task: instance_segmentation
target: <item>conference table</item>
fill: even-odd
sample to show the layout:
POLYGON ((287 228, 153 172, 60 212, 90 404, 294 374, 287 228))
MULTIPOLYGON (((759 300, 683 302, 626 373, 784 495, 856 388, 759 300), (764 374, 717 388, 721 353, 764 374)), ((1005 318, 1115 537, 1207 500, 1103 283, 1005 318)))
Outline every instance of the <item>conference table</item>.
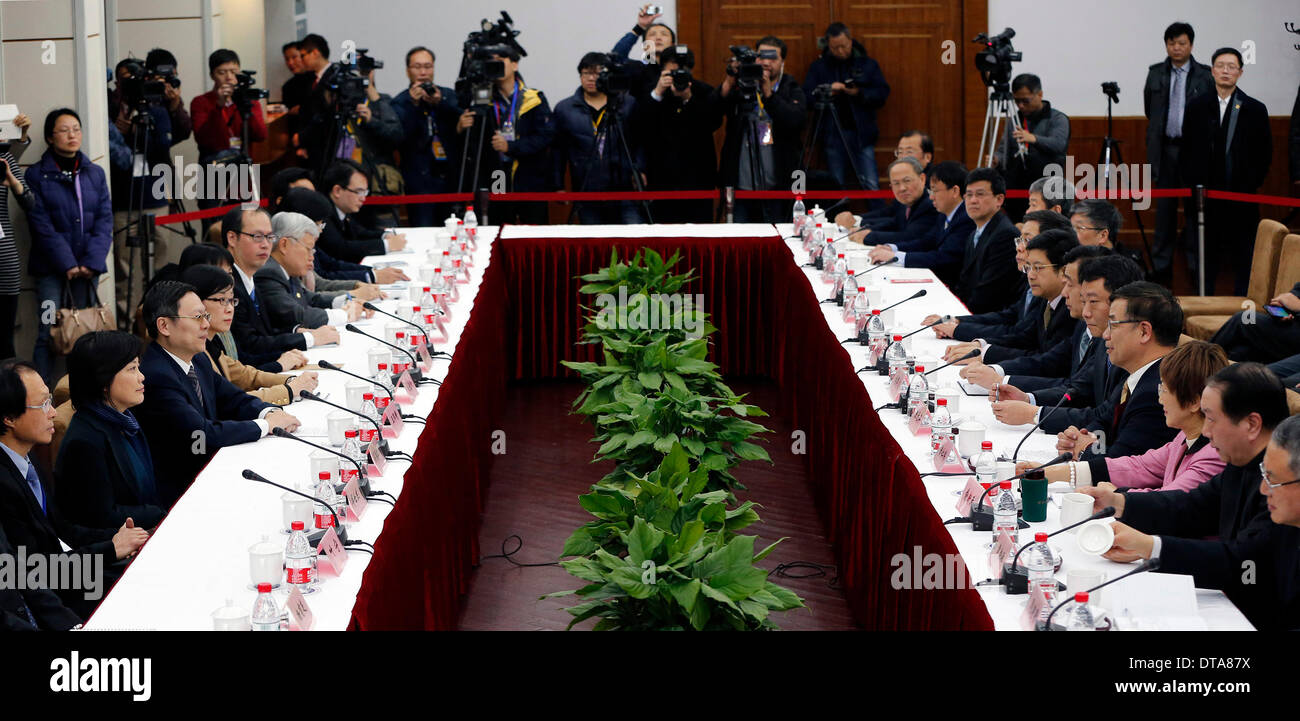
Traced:
MULTIPOLYGON (((461 286, 440 350, 454 354, 450 362, 438 361, 430 375, 444 385, 420 387, 418 399, 402 409, 427 419, 426 425, 407 424, 391 448, 412 454, 413 462, 393 460, 372 487, 397 497, 395 506, 373 501, 348 535, 374 544, 374 555, 353 551, 341 575, 325 574, 317 591, 306 596, 317 630, 454 629, 479 552, 478 533, 490 468, 501 461, 492 446, 509 383, 575 377, 559 361, 596 359, 597 347, 577 344, 584 318, 578 276, 605 266, 616 249, 621 257, 646 247, 683 256, 678 269, 696 271, 684 292, 699 293, 718 333, 711 337, 710 359, 728 376, 767 377, 778 385, 782 413, 802 435, 810 488, 838 562, 841 587, 860 627, 871 629, 1011 630, 1020 628, 1025 599, 986 584, 988 533, 943 521, 952 518, 964 478, 920 477, 931 469, 928 437, 911 435, 901 412, 873 409, 886 402, 887 382, 873 373, 854 373, 865 364, 866 348, 839 342, 853 333, 835 305, 821 303, 830 290, 806 262, 789 225, 517 226, 480 228, 468 284, 461 286), (936 587, 899 585, 898 565, 934 556, 956 571, 936 587)), ((265 438, 254 443, 220 450, 202 471, 85 626, 89 629, 208 629, 213 611, 227 603, 252 608, 248 548, 263 538, 283 544, 281 490, 243 479, 245 468, 291 486, 308 471, 311 448, 287 439, 265 438)), ((1141 574, 1109 587, 1102 603, 1126 621, 1119 627, 1247 629, 1251 626, 1221 592, 1170 586, 1156 574, 1141 574), (1166 593, 1184 600, 1167 614, 1152 613, 1166 593)), ((913 331, 927 314, 964 313, 961 303, 927 270, 889 267, 869 275, 885 306, 925 287, 927 295, 893 310, 893 328, 913 331)), ((1009 455, 1028 428, 997 424, 984 396, 961 397, 959 416, 983 424, 996 452, 1009 455)), ((434 228, 407 229, 409 250, 365 262, 400 262, 414 279, 445 232, 434 228)), ((327 360, 354 371, 364 368, 372 341, 345 331, 339 346, 309 350, 309 362, 327 360)), ((1126 566, 1083 554, 1066 533, 1052 540, 1064 558, 1061 581, 1071 569, 1097 569, 1114 579, 1126 566)), ((298 400, 287 409, 304 422, 297 434, 322 444, 328 406, 298 400)), ((1055 456, 1053 438, 1037 432, 1025 442, 1020 458, 1043 461, 1055 456)), ((939 359, 946 344, 925 331, 912 337, 910 345, 917 359, 939 359)), ((321 370, 319 390, 341 404, 349 377, 321 370)), ((1054 489, 1047 520, 1021 532, 1022 543, 1036 530, 1057 530, 1060 489, 1054 489)), ((380 336, 387 318, 358 322, 362 329, 380 336)), ((955 382, 957 369, 936 373, 939 387, 955 382)), ((772 453, 788 439, 768 439, 772 453)), ((397 298, 378 303, 385 310, 395 309, 397 298)), ((404 300, 406 289, 388 289, 404 300)))

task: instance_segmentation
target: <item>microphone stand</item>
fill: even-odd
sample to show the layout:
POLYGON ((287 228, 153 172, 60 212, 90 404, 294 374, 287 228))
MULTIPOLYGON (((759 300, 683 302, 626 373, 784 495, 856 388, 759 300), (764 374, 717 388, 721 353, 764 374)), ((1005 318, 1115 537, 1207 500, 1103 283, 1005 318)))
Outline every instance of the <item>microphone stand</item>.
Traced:
POLYGON ((380 449, 387 459, 395 456, 389 452, 387 441, 382 437, 382 426, 378 421, 348 407, 331 402, 324 399, 318 395, 314 394, 307 390, 303 389, 299 393, 300 398, 317 401, 329 406, 348 412, 369 422, 375 426, 376 432, 376 437, 380 445, 380 449))
MULTIPOLYGON (((1009 595, 1020 595, 1028 592, 1028 583, 1027 568, 1023 572, 1018 569, 1017 563, 1020 556, 1026 549, 1033 545, 1037 541, 1031 541, 1020 548, 1011 561, 1009 565, 1005 565, 1000 579, 1009 595)), ((1114 516, 1116 510, 1112 507, 1108 507, 1086 518, 1048 534, 1047 539, 1091 521, 1114 516)))
MULTIPOLYGON (((978 501, 973 505, 969 517, 959 517, 945 521, 945 525, 952 523, 971 522, 974 530, 979 531, 991 531, 993 526, 993 513, 977 510, 984 506, 984 502, 990 491, 1004 480, 1014 480, 1019 479, 1048 467, 1065 461, 1070 458, 1070 453, 1063 453, 1054 459, 1042 465, 1006 479, 1002 479, 985 489, 978 501)), ((1020 528, 1029 528, 1028 524, 1021 519, 1020 528)))
MULTIPOLYGON (((427 329, 409 320, 392 313, 382 310, 369 301, 365 301, 362 307, 399 321, 404 323, 419 331, 420 335, 427 336, 427 329)), ((450 358, 451 354, 433 350, 433 345, 431 341, 427 341, 430 349, 430 355, 434 357, 443 356, 450 358)))
MULTIPOLYGON (((921 289, 912 295, 880 310, 882 314, 886 311, 890 310, 908 301, 927 295, 927 289, 921 289)), ((841 344, 847 344, 856 341, 865 345, 866 343, 867 331, 865 327, 861 333, 857 336, 841 341, 841 344)), ((867 271, 865 271, 863 275, 883 266, 883 264, 867 271)))
POLYGON ((1063 394, 1061 399, 1045 414, 1043 414, 1039 421, 1027 432, 1018 444, 1013 452, 1012 463, 1016 462, 1018 458, 1018 453, 1023 444, 1027 439, 1035 431, 1066 401, 1071 399, 1071 392, 1075 390, 1070 386, 1063 394))
MULTIPOLYGON (((417 384, 423 382, 423 376, 415 357, 409 350, 380 338, 364 332, 357 328, 352 323, 345 325, 345 329, 351 332, 361 335, 405 354, 411 361, 410 375, 417 384)), ((441 384, 436 381, 430 381, 437 385, 441 384)))
MULTIPOLYGON (((1118 577, 1111 579, 1084 591, 1089 594, 1106 586, 1133 575, 1144 572, 1158 570, 1161 564, 1159 557, 1146 559, 1135 569, 1118 577)), ((1051 620, 1058 611, 1074 599, 1070 598, 1055 607, 1042 624, 1036 624, 1035 630, 1046 631, 1052 631, 1051 620)))
MULTIPOLYGON (((359 474, 359 485, 364 493, 369 496, 371 492, 371 488, 365 464, 359 462, 340 452, 326 446, 323 446, 293 435, 282 428, 274 428, 271 435, 281 438, 285 438, 293 440, 332 454, 348 461, 357 467, 359 474)), ((342 486, 336 486, 336 492, 340 491, 342 486)))
MULTIPOLYGON (((931 324, 925 325, 900 337, 900 340, 904 340, 920 332, 951 319, 951 316, 945 315, 943 318, 931 324)), ((855 372, 860 373, 875 369, 879 366, 865 366, 855 372)), ((842 342, 842 344, 855 340, 861 341, 861 336, 842 342)), ((970 354, 952 363, 955 363, 973 356, 970 354)), ((948 367, 951 363, 933 370, 938 370, 948 367)), ((974 355, 978 355, 978 351, 973 351, 974 355)), ((935 371, 926 371, 927 374, 935 371)), ((891 340, 890 345, 894 342, 891 340)))
POLYGON ((328 370, 339 372, 343 374, 371 384, 385 391, 389 399, 391 405, 396 406, 399 411, 399 415, 405 420, 411 420, 424 421, 417 414, 400 414, 400 404, 397 403, 391 390, 384 384, 356 373, 352 373, 341 368, 327 361, 322 360, 317 363, 318 367, 328 370))
MULTIPOLYGON (((319 498, 290 487, 271 481, 249 469, 245 469, 242 473, 244 478, 253 481, 265 483, 311 500, 329 509, 334 519, 334 526, 336 533, 346 546, 347 542, 346 530, 341 524, 336 513, 330 504, 319 498)), ((316 549, 327 530, 321 529, 308 534, 308 539, 311 546, 316 549)))

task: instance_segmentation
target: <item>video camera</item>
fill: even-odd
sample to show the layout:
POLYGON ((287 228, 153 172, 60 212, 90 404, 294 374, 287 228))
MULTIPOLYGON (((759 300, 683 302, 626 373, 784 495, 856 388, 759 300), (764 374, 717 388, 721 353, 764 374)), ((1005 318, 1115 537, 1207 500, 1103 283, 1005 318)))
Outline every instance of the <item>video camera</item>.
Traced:
POLYGON ((125 61, 121 67, 126 70, 127 76, 117 82, 125 103, 135 106, 161 105, 165 99, 165 89, 167 85, 179 89, 181 82, 175 71, 174 65, 164 64, 149 69, 143 61, 132 58, 125 61))
POLYGON ((370 84, 369 76, 372 70, 384 68, 383 62, 367 55, 368 49, 357 48, 352 62, 342 61, 334 63, 335 71, 327 88, 332 92, 334 112, 351 119, 355 114, 357 105, 364 104, 368 99, 367 90, 370 84))
POLYGON ((1022 53, 1015 50, 1011 43, 1016 33, 1014 29, 1006 28, 1003 32, 990 38, 986 33, 980 33, 971 41, 987 46, 975 55, 975 65, 985 86, 1008 91, 1012 75, 1011 63, 1022 61, 1022 53))
POLYGON ((631 67, 626 59, 607 53, 606 58, 596 82, 596 91, 610 95, 632 92, 639 73, 631 67))
POLYGON ((1119 102, 1119 97, 1120 89, 1117 82, 1111 81, 1107 82, 1103 82, 1101 85, 1103 92, 1112 102, 1117 103, 1119 102))
POLYGON ((241 113, 250 112, 253 104, 259 100, 269 98, 269 93, 264 89, 254 88, 255 82, 254 76, 257 71, 247 70, 236 74, 236 84, 231 97, 233 102, 241 113))
POLYGON ((492 85, 505 75, 504 61, 495 58, 527 56, 527 52, 515 39, 520 31, 513 29, 513 20, 507 12, 501 11, 499 20, 494 24, 483 18, 480 30, 469 33, 463 47, 462 61, 455 88, 462 107, 484 106, 492 104, 492 85))
POLYGON ((732 53, 731 61, 735 61, 735 65, 729 63, 727 73, 736 78, 738 87, 750 91, 756 90, 761 83, 764 72, 762 67, 758 62, 760 56, 757 51, 746 46, 730 46, 729 48, 732 53))

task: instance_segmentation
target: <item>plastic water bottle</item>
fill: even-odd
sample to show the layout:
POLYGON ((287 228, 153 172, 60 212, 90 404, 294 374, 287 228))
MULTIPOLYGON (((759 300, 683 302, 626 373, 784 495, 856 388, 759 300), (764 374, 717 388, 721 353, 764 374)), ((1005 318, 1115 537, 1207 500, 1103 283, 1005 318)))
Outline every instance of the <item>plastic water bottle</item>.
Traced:
MULTIPOLYGON (((888 335, 878 309, 872 309, 867 324, 867 340, 869 349, 868 366, 877 365, 888 344, 888 335)), ((859 293, 856 298, 860 310, 868 304, 865 288, 859 286, 859 293)))
POLYGON ((1011 490, 1012 484, 1010 480, 1002 480, 999 485, 999 493, 994 509, 994 522, 992 530, 992 536, 995 544, 1001 532, 1006 532, 1011 541, 1013 546, 1018 545, 1018 510, 1014 495, 1011 490))
POLYGON ((938 456, 946 441, 950 441, 952 437, 952 422, 951 415, 946 403, 947 399, 941 398, 936 401, 935 410, 930 419, 932 457, 938 456))
MULTIPOLYGON (((370 419, 379 421, 377 409, 374 400, 374 396, 372 392, 363 393, 363 398, 360 413, 370 419)), ((368 444, 375 438, 376 430, 371 424, 363 424, 358 434, 358 441, 362 444, 368 444)))
POLYGON ((317 499, 314 505, 314 523, 316 529, 321 530, 335 525, 333 510, 335 505, 334 498, 336 494, 334 485, 328 472, 323 471, 319 473, 319 478, 314 494, 317 499))
POLYGON ((924 367, 919 365, 915 367, 915 372, 912 376, 909 384, 908 397, 908 405, 907 410, 909 417, 916 413, 918 407, 924 407, 928 401, 929 393, 929 386, 924 373, 924 367))
POLYGON ((897 375, 905 372, 908 358, 906 351, 902 344, 902 339, 901 335, 893 335, 893 341, 885 352, 885 357, 888 369, 888 376, 892 385, 897 375))
POLYGON ((426 309, 433 309, 437 304, 435 298, 433 297, 432 290, 433 286, 424 286, 421 293, 420 302, 418 307, 426 309))
POLYGON ((846 280, 848 279, 847 268, 847 264, 844 253, 838 252, 835 257, 836 259, 832 268, 831 276, 834 286, 833 292, 839 304, 843 305, 843 299, 842 295, 846 280))
POLYGON ((376 373, 371 380, 380 385, 390 392, 394 389, 388 363, 378 363, 376 373))
POLYGON ((1046 597, 1037 619, 1044 623, 1056 602, 1058 586, 1055 577, 1055 558, 1047 540, 1048 533, 1039 531, 1035 535, 1035 543, 1025 551, 1023 555, 1028 579, 1028 594, 1044 594, 1046 597))
POLYGON ((1075 593, 1075 603, 1066 630, 1071 631, 1096 631, 1096 625, 1094 616, 1089 605, 1089 594, 1083 591, 1075 593))
MULTIPOLYGON (((340 452, 346 456, 364 464, 364 452, 360 447, 358 429, 347 429, 345 433, 345 440, 340 452)), ((354 464, 340 460, 340 480, 345 484, 353 479, 360 481, 358 470, 354 464)))
POLYGON ((478 222, 476 214, 472 205, 467 205, 464 220, 464 225, 467 232, 467 238, 472 248, 477 249, 477 232, 478 222))
POLYGON ((257 588, 258 594, 253 604, 251 618, 251 631, 280 631, 280 612, 272 593, 272 585, 268 583, 258 583, 257 588))
POLYGON ((314 590, 317 577, 317 552, 310 544, 302 521, 293 521, 291 525, 291 533, 286 544, 285 557, 286 583, 299 588, 301 592, 308 593, 314 590))
POLYGON ((981 445, 981 451, 976 457, 973 465, 975 466, 977 482, 981 484, 991 484, 996 482, 996 457, 992 450, 993 446, 992 441, 983 441, 981 445))
POLYGON ((793 209, 793 215, 794 233, 799 234, 806 219, 806 211, 802 194, 797 194, 793 209))
POLYGON ((810 245, 809 249, 810 257, 810 261, 816 269, 821 270, 823 267, 823 261, 822 257, 825 247, 825 237, 820 223, 814 225, 814 229, 810 238, 810 245))
POLYGON ((842 291, 839 299, 841 307, 845 309, 846 313, 852 309, 853 300, 857 293, 858 286, 858 282, 855 276, 855 271, 846 267, 845 278, 842 285, 842 291))

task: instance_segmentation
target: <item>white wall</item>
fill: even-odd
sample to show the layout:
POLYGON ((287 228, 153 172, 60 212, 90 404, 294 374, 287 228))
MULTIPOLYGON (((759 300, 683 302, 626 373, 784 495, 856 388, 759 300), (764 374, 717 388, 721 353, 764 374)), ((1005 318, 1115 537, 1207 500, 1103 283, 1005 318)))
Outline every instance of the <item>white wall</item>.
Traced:
MULTIPOLYGON (((517 40, 530 54, 521 60, 520 71, 530 86, 544 90, 552 106, 578 88, 577 62, 588 51, 607 52, 635 23, 641 0, 540 0, 473 3, 442 0, 390 0, 364 5, 351 0, 307 0, 308 31, 323 35, 330 44, 331 60, 338 60, 338 47, 348 38, 386 64, 376 75, 380 91, 393 95, 408 87, 403 65, 406 50, 419 44, 432 48, 437 56, 435 79, 438 85, 452 86, 459 70, 461 50, 467 33, 478 28, 481 19, 497 20, 502 9, 510 14, 520 35, 517 40)), ((676 29, 676 0, 660 0, 666 24, 676 29)), ((291 38, 267 37, 267 45, 278 53, 279 45, 291 38)))
POLYGON ((1253 41, 1256 49, 1256 65, 1247 65, 1239 87, 1265 104, 1271 115, 1289 116, 1300 84, 1300 52, 1293 48, 1300 38, 1283 30, 1284 21, 1300 22, 1295 0, 1249 0, 1227 3, 1220 0, 1093 0, 1085 5, 1053 1, 1048 8, 1042 0, 989 0, 989 29, 995 33, 1012 26, 1017 34, 1012 44, 1024 54, 1024 61, 1015 65, 1015 71, 1039 74, 1044 86, 1044 97, 1067 115, 1100 116, 1106 113, 1106 99, 1099 86, 1104 81, 1117 81, 1121 88, 1120 103, 1113 108, 1116 116, 1143 116, 1142 91, 1149 65, 1164 59, 1163 29, 1178 19, 1190 23, 1196 32, 1193 56, 1207 65, 1214 50, 1228 45, 1241 50, 1245 41, 1253 41))

